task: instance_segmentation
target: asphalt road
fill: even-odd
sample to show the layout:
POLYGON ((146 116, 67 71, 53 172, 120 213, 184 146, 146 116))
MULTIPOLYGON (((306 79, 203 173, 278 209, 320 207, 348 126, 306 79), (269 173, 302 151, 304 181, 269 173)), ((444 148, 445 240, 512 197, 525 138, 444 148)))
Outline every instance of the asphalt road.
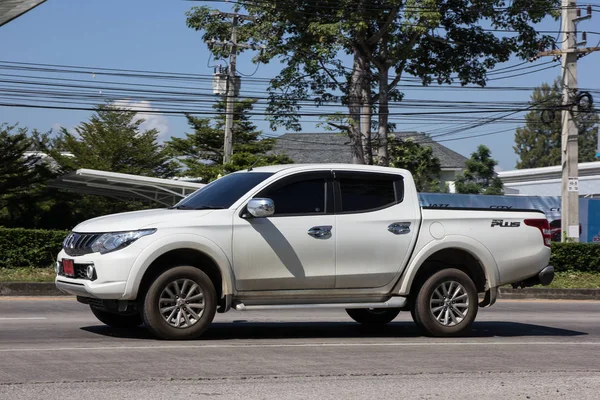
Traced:
POLYGON ((0 399, 166 399, 170 400, 207 398, 240 399, 355 399, 413 398, 420 399, 546 399, 551 398, 598 399, 600 390, 600 302, 552 301, 501 301, 491 308, 480 311, 472 333, 462 338, 439 339, 420 336, 407 313, 402 313, 392 324, 377 330, 365 329, 352 321, 343 311, 311 311, 231 312, 219 315, 203 339, 186 342, 166 342, 152 339, 145 329, 117 330, 101 325, 85 306, 71 299, 46 299, 0 298, 0 399))

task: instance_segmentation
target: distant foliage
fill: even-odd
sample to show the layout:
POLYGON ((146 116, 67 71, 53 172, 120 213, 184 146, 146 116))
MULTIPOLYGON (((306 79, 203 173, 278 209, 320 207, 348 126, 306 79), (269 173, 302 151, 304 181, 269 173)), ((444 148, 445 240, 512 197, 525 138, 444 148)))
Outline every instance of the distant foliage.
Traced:
POLYGON ((176 165, 169 159, 169 155, 163 145, 158 142, 159 133, 156 129, 142 130, 140 126, 145 120, 135 118, 137 113, 108 104, 99 106, 89 121, 79 124, 72 133, 63 127, 49 152, 64 171, 71 171, 80 168, 86 168, 114 172, 157 177, 172 177, 176 172, 176 165), (68 155, 60 154, 67 151, 68 155))
POLYGON ((35 149, 35 143, 32 137, 40 134, 34 131, 30 137, 27 129, 0 123, 0 226, 17 226, 21 224, 34 224, 44 217, 44 210, 38 206, 46 195, 46 181, 54 175, 39 155, 26 153, 27 151, 35 149))
MULTIPOLYGON (((516 167, 517 169, 534 168, 561 165, 561 140, 562 126, 561 119, 562 93, 560 79, 556 79, 551 86, 545 83, 539 87, 535 88, 531 96, 530 105, 534 109, 525 115, 526 125, 516 130, 514 151, 519 157, 516 167)), ((574 114, 578 129, 579 162, 587 162, 596 161, 596 153, 598 133, 600 119, 597 112, 579 112, 574 114)))
POLYGON ((210 118, 200 118, 189 115, 187 117, 189 125, 194 131, 183 138, 172 137, 167 143, 168 152, 183 165, 183 173, 187 176, 202 178, 202 182, 209 182, 222 175, 255 166, 294 163, 291 159, 284 155, 277 155, 268 153, 274 148, 274 139, 260 137, 261 133, 250 120, 252 110, 256 100, 245 99, 234 102, 233 129, 233 156, 229 163, 223 165, 224 149, 225 105, 222 101, 215 105, 215 116, 210 118))
POLYGON ((406 169, 412 173, 418 192, 427 192, 432 193, 441 191, 439 178, 441 170, 441 166, 439 160, 433 155, 433 151, 430 146, 422 145, 410 138, 402 140, 393 137, 389 141, 390 149, 389 153, 390 159, 390 166, 398 168, 406 169))
POLYGON ((457 193, 464 194, 503 195, 503 183, 497 175, 494 168, 499 163, 492 158, 490 149, 484 145, 480 145, 476 152, 472 153, 470 158, 466 163, 467 167, 463 174, 458 176, 455 181, 455 188, 457 193))

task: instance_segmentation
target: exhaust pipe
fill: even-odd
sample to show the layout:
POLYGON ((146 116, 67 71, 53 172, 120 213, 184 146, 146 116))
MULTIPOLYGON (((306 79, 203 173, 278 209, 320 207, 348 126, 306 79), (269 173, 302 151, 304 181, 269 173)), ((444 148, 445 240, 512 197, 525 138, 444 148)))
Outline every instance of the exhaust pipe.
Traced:
POLYGON ((543 269, 536 275, 519 282, 513 283, 512 286, 514 288, 525 288, 538 285, 546 286, 550 284, 554 277, 554 266, 548 266, 543 269))

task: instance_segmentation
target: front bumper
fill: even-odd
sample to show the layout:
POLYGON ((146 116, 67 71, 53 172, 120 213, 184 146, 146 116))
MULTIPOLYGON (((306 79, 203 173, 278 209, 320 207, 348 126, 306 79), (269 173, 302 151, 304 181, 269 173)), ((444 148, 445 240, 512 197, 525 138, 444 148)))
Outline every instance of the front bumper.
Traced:
POLYGON ((126 281, 120 282, 114 282, 102 284, 97 284, 88 281, 57 276, 55 280, 55 284, 58 289, 63 292, 71 295, 96 298, 101 299, 120 299, 124 294, 126 285, 126 281))
POLYGON ((93 265, 95 269, 95 275, 94 280, 85 279, 83 276, 75 277, 71 277, 57 274, 55 281, 56 287, 63 292, 71 295, 102 299, 121 299, 125 293, 128 277, 131 270, 142 249, 133 245, 124 249, 102 255, 98 253, 93 253, 80 256, 69 256, 62 249, 57 258, 57 263, 61 263, 63 259, 71 259, 75 265, 93 265))
POLYGON ((511 284, 513 288, 524 288, 539 285, 547 286, 553 281, 554 275, 554 267, 549 265, 544 268, 537 274, 522 281, 511 284))

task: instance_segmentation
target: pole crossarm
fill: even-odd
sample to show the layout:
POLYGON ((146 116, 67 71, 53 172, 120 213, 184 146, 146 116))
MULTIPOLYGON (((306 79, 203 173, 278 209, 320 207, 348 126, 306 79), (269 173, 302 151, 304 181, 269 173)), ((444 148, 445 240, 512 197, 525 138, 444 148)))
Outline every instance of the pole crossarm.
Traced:
POLYGON ((547 56, 559 56, 564 54, 573 53, 579 54, 582 53, 589 53, 597 51, 600 51, 600 47, 587 47, 585 48, 563 49, 558 49, 545 51, 537 53, 535 57, 537 58, 547 56))

